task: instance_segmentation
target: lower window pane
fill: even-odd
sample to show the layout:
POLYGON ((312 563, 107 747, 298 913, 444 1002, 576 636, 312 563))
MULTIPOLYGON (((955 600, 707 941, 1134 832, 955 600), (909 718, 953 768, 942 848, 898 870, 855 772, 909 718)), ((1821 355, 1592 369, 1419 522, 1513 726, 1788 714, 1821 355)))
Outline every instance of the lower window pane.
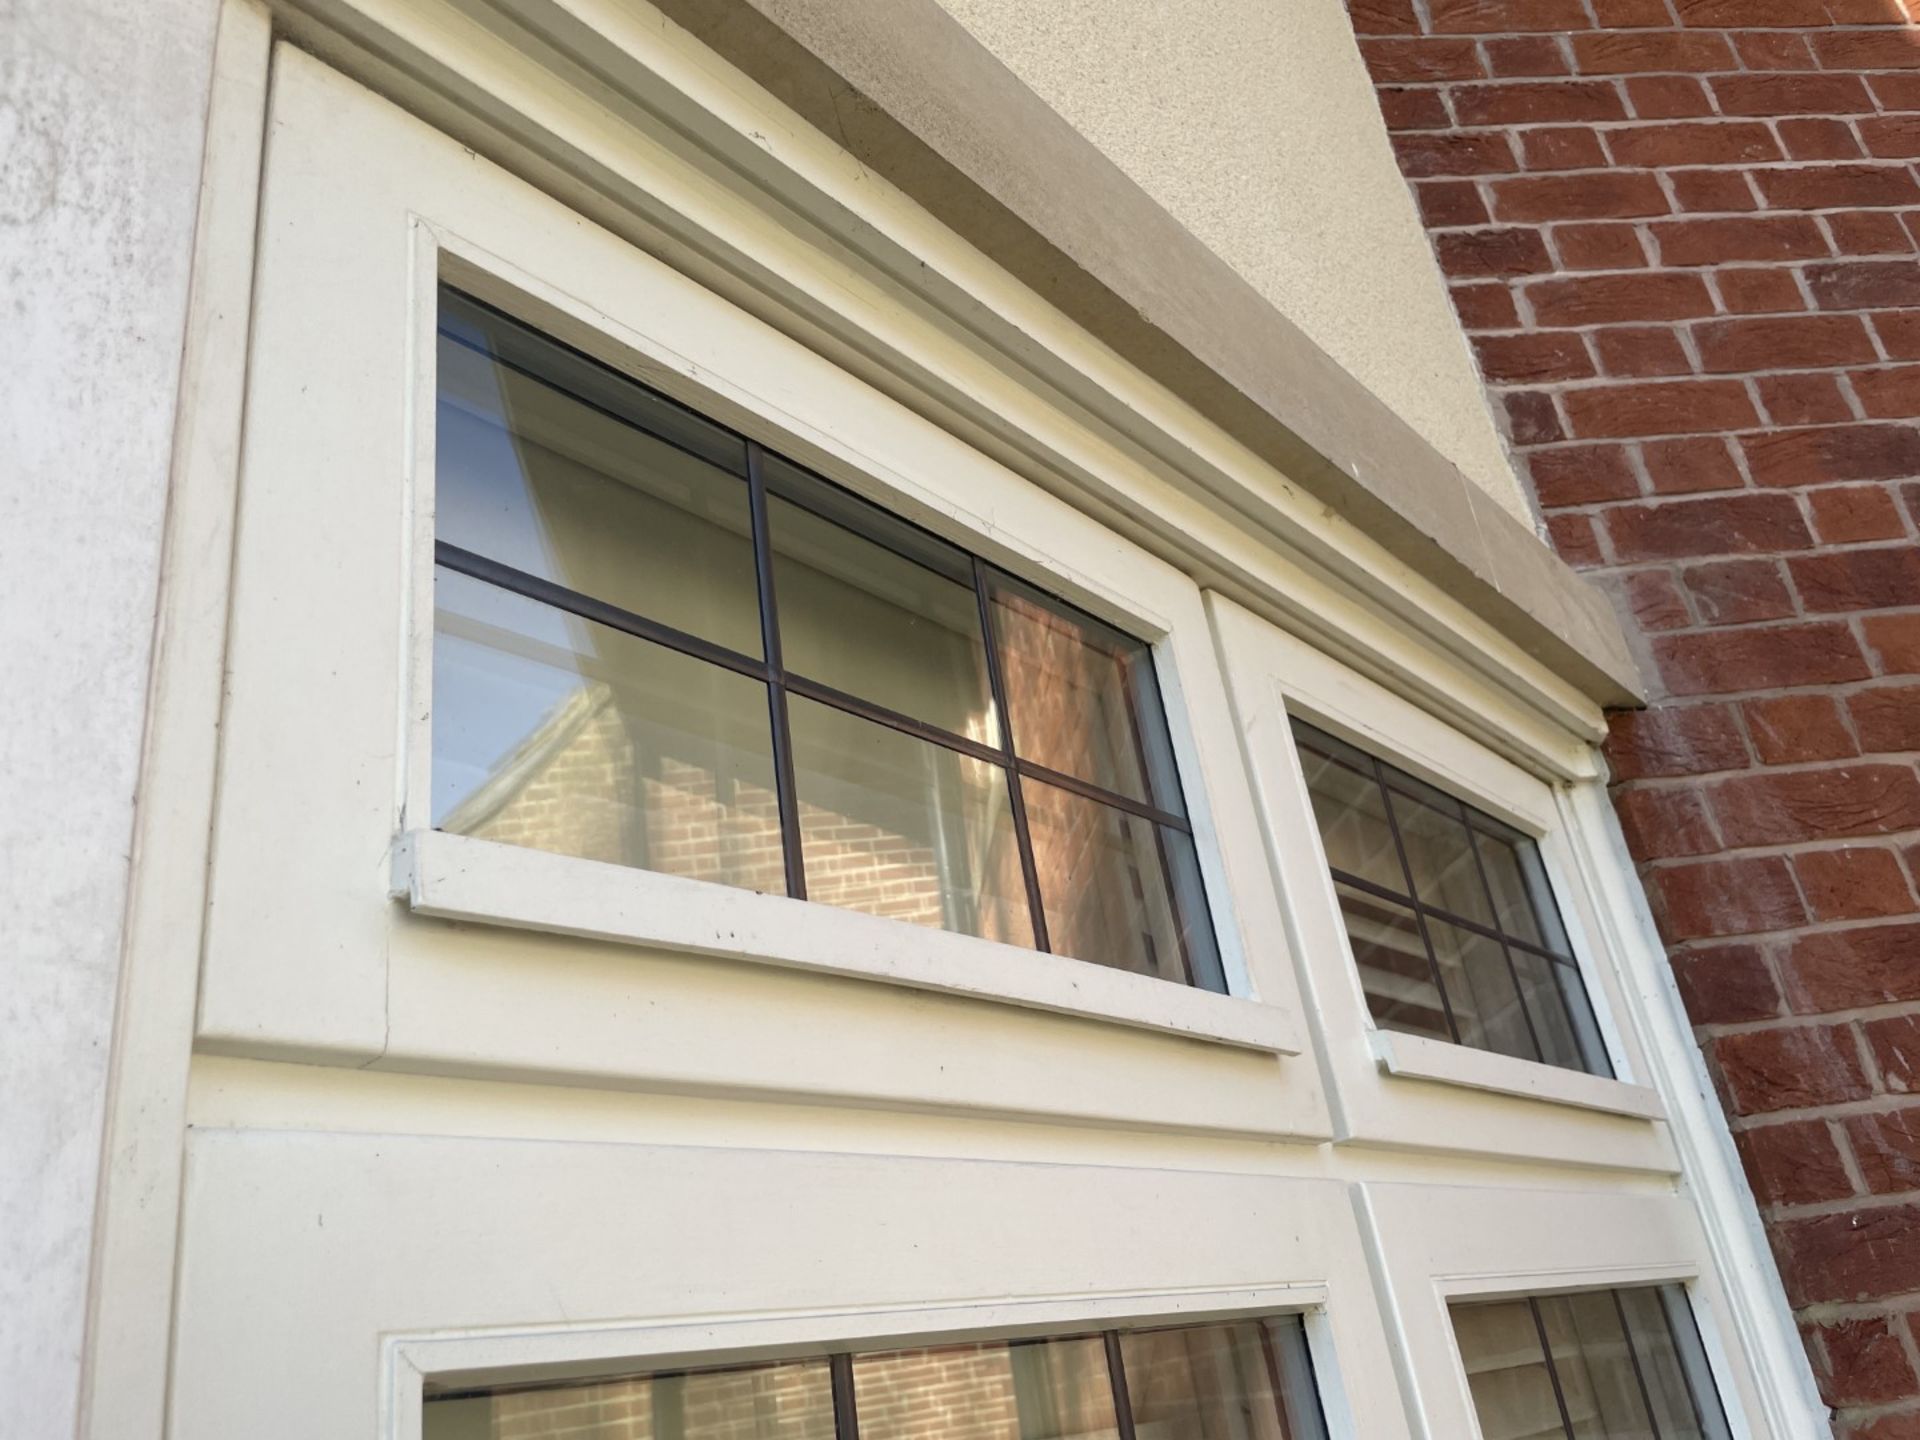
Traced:
POLYGON ((1137 1440, 1320 1440, 1326 1433, 1305 1360, 1304 1336, 1297 1318, 1127 1333, 1120 1338, 1128 1394, 1137 1440))
POLYGON ((503 1391, 478 1396, 431 1399, 424 1406, 423 1440, 833 1440, 835 1429, 829 1365, 825 1360, 645 1377, 593 1384, 503 1391))
POLYGON ((1411 909, 1348 886, 1337 887, 1351 947, 1372 1017, 1380 1028, 1448 1040, 1453 1039, 1416 917, 1411 909))
POLYGON ((1116 1440, 1118 1430, 1103 1340, 1092 1336, 1083 1339, 960 1346, 857 1357, 853 1360, 854 1393, 861 1440, 1082 1440, 1116 1440))
POLYGON ((1459 1307, 1452 1313, 1455 1331, 1484 1440, 1526 1440, 1565 1436, 1552 1375, 1548 1368, 1530 1303, 1517 1302, 1459 1307))
POLYGON ((1033 933, 1004 769, 826 705, 790 695, 789 720, 809 900, 1030 947, 1033 933))
POLYGON ((432 811, 436 829, 779 894, 786 890, 765 684, 444 569, 437 572, 433 690, 432 811))
POLYGON ((1537 1302, 1574 1432, 1578 1440, 1654 1440, 1647 1410, 1635 1376, 1634 1363, 1611 1291, 1544 1298, 1537 1302))
POLYGON ((1220 991, 1226 989, 1190 835, 1043 782, 1021 781, 1050 944, 1054 953, 1220 991))

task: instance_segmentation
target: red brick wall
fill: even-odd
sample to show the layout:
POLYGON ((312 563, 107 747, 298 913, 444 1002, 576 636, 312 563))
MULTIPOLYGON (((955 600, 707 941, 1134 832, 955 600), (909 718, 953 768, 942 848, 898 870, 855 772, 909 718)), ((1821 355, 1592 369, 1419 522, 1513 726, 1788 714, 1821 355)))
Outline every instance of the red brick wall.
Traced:
POLYGON ((1904 0, 1349 0, 1400 157, 1511 441, 1560 553, 1616 592, 1656 695, 1649 710, 1615 716, 1610 752, 1620 813, 1742 1148, 1840 1435, 1920 1438, 1920 1100, 1920 843, 1920 362, 1920 3, 1904 0))

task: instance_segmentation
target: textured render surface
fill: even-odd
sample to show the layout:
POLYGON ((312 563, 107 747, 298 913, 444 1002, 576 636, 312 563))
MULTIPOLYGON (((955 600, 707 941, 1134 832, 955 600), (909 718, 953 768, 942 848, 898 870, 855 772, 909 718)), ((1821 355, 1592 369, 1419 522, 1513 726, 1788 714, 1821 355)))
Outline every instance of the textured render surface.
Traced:
POLYGON ((1617 805, 1734 1127, 1839 1434, 1875 1440, 1920 1436, 1920 847, 1920 36, 1912 6, 1899 0, 1351 0, 1382 104, 1489 386, 1508 412, 1560 553, 1614 590, 1657 693, 1650 709, 1616 715, 1610 749, 1617 805))
POLYGON ((979 41, 1186 227, 1476 483, 1522 520, 1532 520, 1426 247, 1422 245, 1370 100, 1364 71, 1338 0, 1210 0, 1202 5, 1168 5, 1162 0, 1066 0, 1038 7, 1023 0, 940 0, 979 41))
POLYGON ((191 242, 216 4, 211 0, 105 0, 80 7, 55 0, 17 0, 0 17, 0 279, 8 335, 0 387, 0 674, 0 791, 0 961, 6 975, 0 1025, 0 1395, 6 1396, 0 1434, 50 1437, 73 1432, 101 1136, 191 242))

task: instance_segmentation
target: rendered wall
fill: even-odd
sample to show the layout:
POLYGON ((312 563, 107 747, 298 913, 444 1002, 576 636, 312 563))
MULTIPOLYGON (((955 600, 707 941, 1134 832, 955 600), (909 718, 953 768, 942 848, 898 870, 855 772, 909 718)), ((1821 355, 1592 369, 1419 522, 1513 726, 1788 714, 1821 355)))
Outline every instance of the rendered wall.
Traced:
POLYGON ((1920 176, 1920 30, 1898 0, 1353 0, 1352 11, 1389 125, 1489 385, 1506 411, 1560 554, 1612 585, 1634 628, 1656 703, 1614 718, 1615 799, 1766 1215, 1787 1286, 1841 1434, 1887 1440, 1920 1434, 1915 1317, 1920 1283, 1920 1000, 1920 543, 1920 176))
POLYGON ((1530 516, 1429 257, 1421 247, 1367 91, 1365 73, 1336 0, 1214 0, 1200 7, 1143 0, 1080 0, 1036 7, 1021 0, 940 0, 974 36, 1166 209, 1475 482, 1524 520, 1530 516))

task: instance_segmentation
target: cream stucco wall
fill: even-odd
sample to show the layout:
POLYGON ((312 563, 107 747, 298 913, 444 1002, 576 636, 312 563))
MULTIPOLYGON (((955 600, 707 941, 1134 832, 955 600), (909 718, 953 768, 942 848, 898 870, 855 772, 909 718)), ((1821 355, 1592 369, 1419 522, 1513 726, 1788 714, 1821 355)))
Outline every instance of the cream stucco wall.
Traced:
POLYGON ((1397 169, 1341 0, 1207 0, 1201 5, 1166 5, 1163 0, 940 0, 973 35, 1200 239, 1233 266, 1340 364, 1380 396, 1463 472, 1524 520, 1528 510, 1404 182, 1397 169))

